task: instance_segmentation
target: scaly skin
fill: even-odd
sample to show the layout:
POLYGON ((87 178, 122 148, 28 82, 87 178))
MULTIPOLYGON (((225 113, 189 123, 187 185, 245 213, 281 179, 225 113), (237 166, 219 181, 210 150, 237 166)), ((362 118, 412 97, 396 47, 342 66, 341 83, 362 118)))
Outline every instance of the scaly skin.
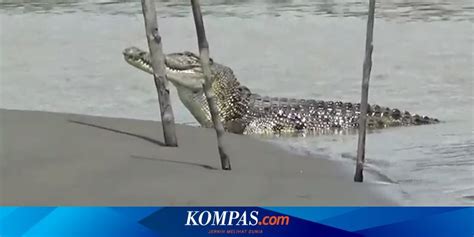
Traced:
MULTIPOLYGON (((211 59, 212 87, 216 95, 220 116, 227 131, 236 133, 251 134, 278 134, 285 133, 322 134, 357 128, 360 112, 360 104, 328 101, 302 100, 273 97, 264 97, 253 93, 246 87, 241 85, 230 68, 214 62, 211 59)), ((180 99, 187 108, 203 127, 213 127, 206 99, 202 87, 204 79, 198 56, 189 52, 167 54, 165 58, 166 72, 169 80, 176 86, 180 99)), ((438 123, 438 120, 424 116, 412 115, 408 112, 375 105, 371 105, 367 112, 368 128, 379 128, 399 126, 406 126, 438 123)), ((132 46, 123 51, 124 59, 130 64, 148 73, 152 73, 148 53, 132 46)))

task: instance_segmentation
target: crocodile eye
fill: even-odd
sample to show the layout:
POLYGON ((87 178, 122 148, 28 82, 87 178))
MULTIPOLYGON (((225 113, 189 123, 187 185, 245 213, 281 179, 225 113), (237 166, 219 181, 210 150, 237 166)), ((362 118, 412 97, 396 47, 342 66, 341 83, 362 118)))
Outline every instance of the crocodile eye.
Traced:
POLYGON ((195 54, 189 51, 185 51, 183 54, 183 55, 195 58, 197 58, 199 57, 195 54))

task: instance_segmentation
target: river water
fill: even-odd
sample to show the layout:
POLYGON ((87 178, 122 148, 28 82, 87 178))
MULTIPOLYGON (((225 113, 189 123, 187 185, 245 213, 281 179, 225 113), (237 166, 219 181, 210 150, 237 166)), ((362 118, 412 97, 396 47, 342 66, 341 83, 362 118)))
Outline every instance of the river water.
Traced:
MULTIPOLYGON (((369 133, 367 139, 367 172, 375 174, 369 182, 382 181, 399 185, 404 194, 405 204, 424 205, 474 204, 473 76, 474 4, 469 0, 419 0, 415 1, 385 0, 377 3, 374 39, 374 62, 370 88, 369 102, 402 109, 438 118, 445 122, 435 125, 384 129, 369 133)), ((125 64, 121 55, 122 49, 132 45, 146 48, 140 1, 121 0, 0 0, 1 46, 1 71, 0 107, 4 108, 64 112, 154 120, 158 119, 156 92, 151 77, 125 64)), ((359 102, 365 36, 367 1, 353 0, 278 0, 256 1, 203 0, 204 19, 212 56, 214 60, 232 67, 240 81, 257 93, 275 96, 350 101, 359 102)), ((188 1, 160 1, 158 5, 159 21, 165 52, 189 50, 197 52, 195 31, 188 1)), ((340 160, 352 165, 356 154, 357 134, 275 138, 264 138, 294 152, 307 153, 318 159, 340 160)), ((172 97, 176 120, 180 123, 196 124, 174 93, 172 97)))

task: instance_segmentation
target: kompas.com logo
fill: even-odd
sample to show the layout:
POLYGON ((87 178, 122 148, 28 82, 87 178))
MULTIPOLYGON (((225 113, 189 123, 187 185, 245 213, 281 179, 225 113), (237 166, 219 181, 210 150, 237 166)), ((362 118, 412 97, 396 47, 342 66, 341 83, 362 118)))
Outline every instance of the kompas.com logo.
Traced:
POLYGON ((245 211, 241 212, 237 211, 210 211, 206 210, 204 211, 187 211, 187 217, 186 221, 185 226, 209 226, 207 225, 216 226, 254 226, 261 225, 268 226, 266 225, 273 226, 282 225, 284 226, 289 225, 290 220, 289 216, 283 215, 267 215, 260 218, 258 217, 259 211, 251 211, 249 212, 245 211))

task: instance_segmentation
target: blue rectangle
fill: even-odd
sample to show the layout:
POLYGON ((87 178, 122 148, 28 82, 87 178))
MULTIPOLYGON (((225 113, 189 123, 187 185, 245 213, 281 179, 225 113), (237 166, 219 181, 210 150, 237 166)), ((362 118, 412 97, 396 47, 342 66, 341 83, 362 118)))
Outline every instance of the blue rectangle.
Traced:
POLYGON ((474 236, 474 207, 468 207, 0 207, 0 236, 4 237, 27 236, 164 236, 219 236, 231 234, 237 236, 394 236, 474 236))

